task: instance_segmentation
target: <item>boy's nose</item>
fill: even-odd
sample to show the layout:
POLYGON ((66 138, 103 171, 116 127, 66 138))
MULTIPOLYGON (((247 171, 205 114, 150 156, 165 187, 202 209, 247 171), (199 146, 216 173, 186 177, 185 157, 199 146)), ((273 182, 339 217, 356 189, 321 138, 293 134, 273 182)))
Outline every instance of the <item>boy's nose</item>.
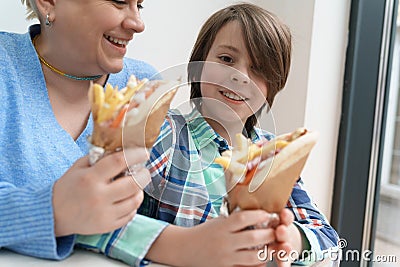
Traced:
POLYGON ((242 85, 246 85, 250 83, 250 80, 248 76, 238 72, 236 72, 231 74, 231 81, 236 82, 234 83, 238 83, 242 85))

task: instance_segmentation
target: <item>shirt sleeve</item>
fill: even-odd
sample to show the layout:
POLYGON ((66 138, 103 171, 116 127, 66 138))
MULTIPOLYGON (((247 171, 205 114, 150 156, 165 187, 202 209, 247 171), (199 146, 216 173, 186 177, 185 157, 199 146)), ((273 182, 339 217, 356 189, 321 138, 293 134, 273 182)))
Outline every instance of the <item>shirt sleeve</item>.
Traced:
POLYGON ((137 214, 132 221, 125 226, 113 232, 107 234, 91 235, 87 236, 83 235, 77 235, 77 246, 80 247, 102 253, 109 257, 122 261, 132 266, 141 266, 145 256, 153 243, 168 224, 168 223, 137 214))
MULTIPOLYGON (((70 255, 73 249, 74 241, 75 237, 73 235, 64 237, 56 238, 54 232, 54 226, 52 198, 52 191, 54 183, 42 184, 33 184, 26 181, 31 177, 17 177, 20 175, 14 166, 9 166, 15 162, 9 162, 6 155, 2 152, 0 158, 1 173, 0 178, 0 248, 6 248, 21 254, 42 258, 60 260, 65 258, 70 255)), ((13 44, 8 50, 4 44, 9 40, 11 42, 13 38, 7 39, 4 34, 0 38, 0 99, 4 100, 6 104, 2 106, 2 110, 0 113, 0 145, 4 151, 13 149, 10 145, 10 138, 17 138, 12 130, 16 119, 9 120, 11 111, 10 107, 19 104, 10 92, 18 88, 17 82, 19 73, 15 68, 20 59, 12 57, 12 52, 15 47, 13 44)), ((27 49, 23 49, 24 53, 28 53, 27 49)), ((26 48, 26 44, 22 47, 26 48)), ((37 77, 30 76, 36 79, 37 77)))
POLYGON ((36 257, 60 260, 65 258, 70 255, 73 249, 75 236, 71 236, 56 238, 54 232, 54 224, 52 202, 52 184, 42 188, 19 188, 12 184, 0 181, 0 248, 3 247, 9 249, 18 253, 36 257))
POLYGON ((309 249, 304 251, 300 256, 296 264, 301 265, 310 265, 325 258, 333 253, 337 253, 338 249, 337 244, 339 238, 337 233, 329 223, 324 215, 319 210, 313 202, 304 187, 303 181, 300 178, 294 187, 288 202, 287 207, 295 214, 295 224, 306 238, 309 245, 309 249))
POLYGON ((95 235, 77 235, 77 246, 104 254, 109 257, 122 261, 132 266, 141 266, 147 262, 144 258, 153 243, 161 233, 169 224, 164 221, 151 218, 155 217, 157 212, 157 205, 151 200, 155 199, 154 194, 158 197, 158 187, 154 185, 161 181, 154 181, 167 173, 169 153, 167 149, 163 146, 167 142, 172 142, 171 127, 171 122, 167 119, 162 126, 160 134, 152 150, 149 161, 147 165, 152 177, 152 181, 144 191, 151 193, 152 197, 145 196, 145 199, 138 211, 138 213, 132 221, 125 226, 111 233, 95 235))

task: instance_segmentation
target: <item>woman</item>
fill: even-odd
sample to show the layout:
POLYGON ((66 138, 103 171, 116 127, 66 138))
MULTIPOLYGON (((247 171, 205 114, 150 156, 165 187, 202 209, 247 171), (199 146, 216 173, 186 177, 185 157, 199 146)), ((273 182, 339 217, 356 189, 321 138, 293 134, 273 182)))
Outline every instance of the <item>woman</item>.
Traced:
MULTIPOLYGON (((0 113, 0 164, 4 166, 0 170, 0 246, 23 254, 52 259, 63 259, 71 253, 75 240, 75 234, 92 234, 112 231, 128 223, 134 216, 143 198, 143 193, 130 176, 126 176, 111 182, 109 181, 127 167, 122 151, 105 157, 93 166, 89 166, 87 154, 87 138, 92 131, 93 124, 87 95, 90 81, 102 84, 108 82, 115 86, 124 87, 130 74, 134 74, 140 79, 154 75, 155 70, 145 63, 133 60, 124 59, 128 42, 138 33, 144 31, 144 25, 140 17, 141 1, 77 0, 21 0, 27 7, 30 18, 37 17, 41 24, 31 26, 27 34, 0 33, 0 96, 4 103, 0 113)), ((125 152, 129 164, 143 163, 147 158, 145 149, 133 149, 125 152)), ((141 168, 136 174, 149 179, 148 170, 141 168)))

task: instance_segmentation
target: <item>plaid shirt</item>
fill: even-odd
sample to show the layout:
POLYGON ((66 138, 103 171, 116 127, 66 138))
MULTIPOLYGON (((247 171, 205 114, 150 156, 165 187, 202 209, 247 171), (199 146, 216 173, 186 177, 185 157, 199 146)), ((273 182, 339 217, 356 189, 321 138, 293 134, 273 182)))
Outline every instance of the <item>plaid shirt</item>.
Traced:
MULTIPOLYGON (((109 234, 90 236, 78 236, 78 244, 83 247, 96 250, 109 256, 123 261, 131 265, 138 266, 145 263, 143 258, 154 241, 168 223, 188 227, 196 225, 218 216, 223 197, 226 193, 224 172, 221 166, 213 163, 215 158, 223 151, 229 149, 227 142, 213 130, 197 110, 193 110, 190 114, 184 115, 174 111, 170 112, 161 129, 160 135, 151 152, 150 159, 147 166, 152 176, 152 181, 145 189, 145 198, 134 220, 124 227, 109 234)), ((318 259, 324 258, 324 250, 335 248, 338 238, 337 234, 314 204, 303 187, 303 183, 300 178, 294 186, 287 207, 295 214, 295 223, 308 239, 312 253, 302 264, 309 264, 318 259)), ((255 129, 251 134, 251 140, 255 142, 264 138, 270 139, 274 136, 258 129, 255 129)))

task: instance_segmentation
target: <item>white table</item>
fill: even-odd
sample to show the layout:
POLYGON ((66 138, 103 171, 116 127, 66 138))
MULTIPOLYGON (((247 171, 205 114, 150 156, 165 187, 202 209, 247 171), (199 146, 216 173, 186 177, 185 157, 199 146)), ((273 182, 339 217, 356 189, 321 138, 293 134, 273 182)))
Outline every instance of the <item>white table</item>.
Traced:
MULTIPOLYGON (((93 267, 91 266, 100 267, 125 267, 129 266, 125 264, 116 260, 110 259, 103 255, 88 251, 77 249, 75 249, 73 254, 65 260, 61 261, 56 261, 39 259, 31 257, 21 255, 2 249, 4 250, 0 250, 0 267, 69 267, 93 267)), ((323 267, 340 266, 333 263, 328 260, 318 263, 314 264, 313 267, 323 267)), ((148 267, 169 267, 167 266, 153 263, 148 267)), ((266 266, 276 266, 273 264, 269 264, 266 266)))
MULTIPOLYGON (((129 266, 125 264, 116 260, 110 259, 103 255, 98 254, 88 251, 76 249, 72 255, 66 259, 62 261, 56 261, 39 259, 31 257, 20 255, 7 250, 0 250, 0 267, 56 267, 93 267, 91 266, 100 267, 125 267, 129 266)), ((164 265, 155 264, 151 264, 150 267, 161 267, 164 265)))

